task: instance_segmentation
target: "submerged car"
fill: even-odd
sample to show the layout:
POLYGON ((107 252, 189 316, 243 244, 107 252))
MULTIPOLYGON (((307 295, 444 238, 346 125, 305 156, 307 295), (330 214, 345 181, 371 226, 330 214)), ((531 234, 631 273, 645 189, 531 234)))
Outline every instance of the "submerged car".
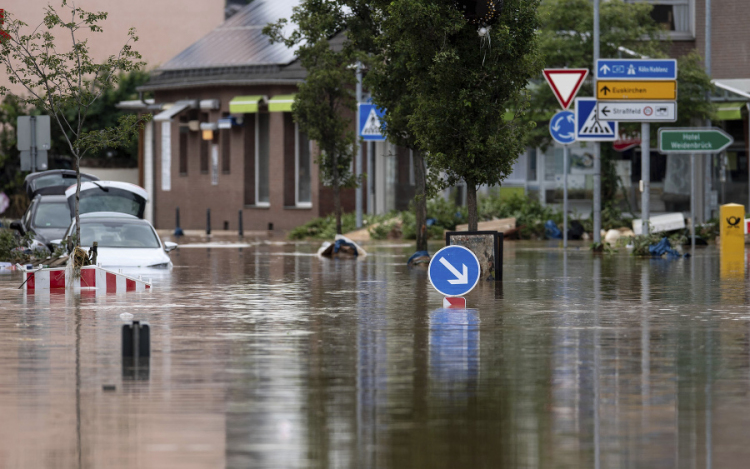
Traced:
POLYGON ((63 237, 71 221, 66 199, 64 195, 39 195, 34 197, 29 207, 21 220, 14 221, 10 224, 11 228, 17 230, 22 236, 28 233, 32 234, 31 250, 45 250, 54 251, 56 245, 63 237))
MULTIPOLYGON (((97 263, 105 268, 120 267, 143 267, 168 269, 172 267, 172 263, 167 252, 171 251, 177 247, 177 243, 167 242, 163 244, 150 222, 132 215, 118 212, 94 212, 80 215, 81 239, 80 246, 88 251, 97 241, 97 263)), ((66 232, 64 241, 70 253, 73 248, 73 241, 76 230, 76 224, 74 219, 66 232)))
MULTIPOLYGON (((25 214, 20 220, 14 221, 10 224, 10 228, 16 230, 23 236, 30 232, 32 236, 31 250, 54 250, 56 245, 62 238, 71 221, 71 216, 65 195, 66 189, 76 182, 76 172, 72 170, 50 170, 30 174, 25 178, 23 186, 26 193, 31 202, 25 214)), ((98 177, 85 173, 81 173, 82 182, 98 181, 98 177)))

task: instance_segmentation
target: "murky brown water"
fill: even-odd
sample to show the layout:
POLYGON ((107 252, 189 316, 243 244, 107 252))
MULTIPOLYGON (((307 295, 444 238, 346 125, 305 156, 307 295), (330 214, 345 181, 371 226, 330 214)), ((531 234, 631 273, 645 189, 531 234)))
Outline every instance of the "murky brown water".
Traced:
POLYGON ((425 271, 409 271, 404 264, 410 247, 378 247, 364 262, 326 261, 310 255, 316 246, 267 244, 240 249, 183 248, 173 254, 174 271, 155 277, 152 292, 90 298, 24 294, 16 290, 21 274, 0 275, 0 468, 207 468, 328 468, 535 468, 668 468, 745 467, 750 457, 750 317, 747 280, 742 272, 722 272, 717 251, 709 247, 688 260, 640 260, 625 255, 595 256, 584 250, 564 253, 541 244, 506 243, 504 283, 482 283, 469 296, 469 311, 440 310, 441 298, 429 285, 425 271), (152 356, 146 375, 123 374, 120 352, 121 312, 151 324, 152 356))

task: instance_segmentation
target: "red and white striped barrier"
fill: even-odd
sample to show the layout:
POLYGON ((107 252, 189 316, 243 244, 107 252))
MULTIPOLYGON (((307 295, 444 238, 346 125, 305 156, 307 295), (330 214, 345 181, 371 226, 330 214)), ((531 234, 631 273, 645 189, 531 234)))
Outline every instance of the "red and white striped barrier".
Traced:
POLYGON ((81 268, 81 278, 68 278, 65 267, 40 269, 32 271, 24 271, 24 287, 25 291, 64 289, 69 286, 76 290, 95 290, 110 293, 119 293, 144 291, 151 288, 151 283, 138 278, 134 278, 120 273, 109 271, 97 266, 86 266, 81 268))

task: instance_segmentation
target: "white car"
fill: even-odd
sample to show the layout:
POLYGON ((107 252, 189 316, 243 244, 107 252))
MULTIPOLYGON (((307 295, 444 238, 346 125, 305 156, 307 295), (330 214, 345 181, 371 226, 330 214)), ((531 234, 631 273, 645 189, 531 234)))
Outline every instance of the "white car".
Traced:
MULTIPOLYGON (((127 268, 155 268, 172 269, 172 263, 167 253, 177 248, 177 244, 170 242, 162 243, 150 222, 132 215, 118 212, 93 212, 80 215, 81 231, 81 239, 80 246, 88 251, 94 242, 98 242, 97 255, 97 263, 106 268, 122 267, 127 268)), ((66 232, 64 240, 69 252, 72 250, 76 226, 74 219, 66 232)))

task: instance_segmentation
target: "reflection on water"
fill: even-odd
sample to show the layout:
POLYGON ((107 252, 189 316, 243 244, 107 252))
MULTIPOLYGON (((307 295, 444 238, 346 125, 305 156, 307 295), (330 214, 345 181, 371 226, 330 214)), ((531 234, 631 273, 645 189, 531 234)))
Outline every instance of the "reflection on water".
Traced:
POLYGON ((184 249, 173 253, 174 271, 154 274, 152 292, 72 297, 54 293, 23 294, 18 274, 0 276, 0 415, 0 467, 238 467, 422 467, 426 468, 487 467, 743 467, 750 453, 746 435, 750 397, 750 317, 745 264, 728 269, 712 247, 687 260, 635 259, 624 253, 598 257, 585 250, 559 251, 539 244, 505 243, 505 282, 480 284, 468 297, 469 311, 441 309, 441 297, 430 288, 424 271, 408 271, 403 264, 411 249, 401 246, 373 247, 365 262, 321 260, 311 255, 315 245, 251 244, 241 247, 184 249), (149 367, 135 371, 120 358, 121 312, 150 323, 152 340, 149 367))

